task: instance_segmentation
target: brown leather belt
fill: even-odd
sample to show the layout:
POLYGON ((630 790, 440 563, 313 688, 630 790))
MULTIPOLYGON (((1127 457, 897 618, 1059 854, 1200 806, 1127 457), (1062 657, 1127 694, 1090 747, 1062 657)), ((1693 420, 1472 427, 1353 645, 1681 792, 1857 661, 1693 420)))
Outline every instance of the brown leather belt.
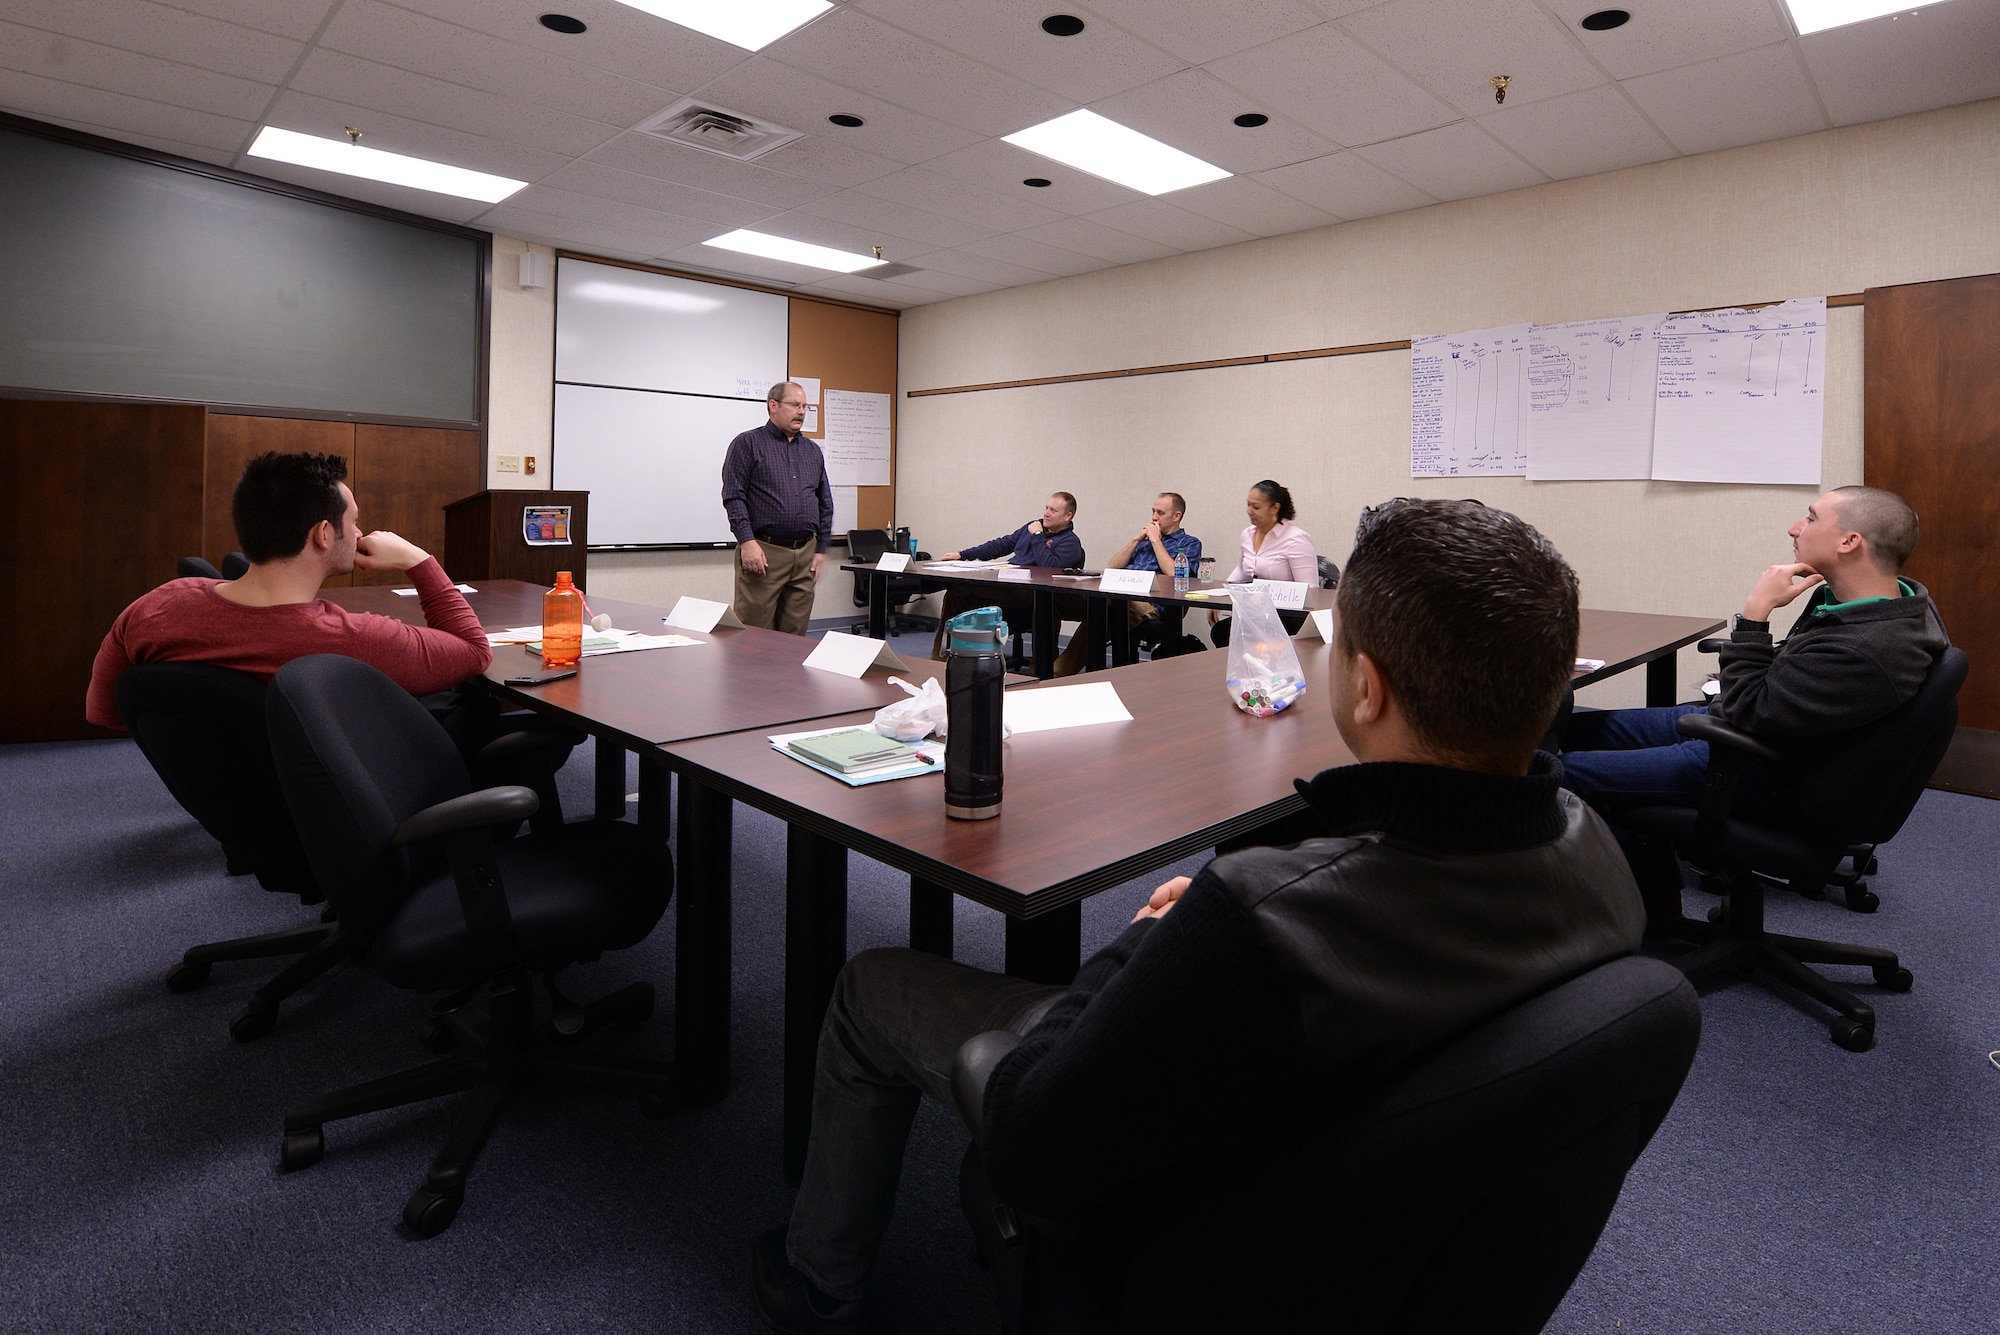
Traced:
POLYGON ((793 550, 797 550, 815 542, 816 534, 810 531, 796 538, 785 538, 776 536, 768 532, 758 532, 753 535, 756 541, 762 544, 780 546, 793 550))

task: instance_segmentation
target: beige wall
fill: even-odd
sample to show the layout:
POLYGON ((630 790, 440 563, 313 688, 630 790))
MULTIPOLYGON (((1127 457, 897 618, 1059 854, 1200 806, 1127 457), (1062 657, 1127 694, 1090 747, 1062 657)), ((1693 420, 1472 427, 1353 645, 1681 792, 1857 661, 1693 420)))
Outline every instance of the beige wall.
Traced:
MULTIPOLYGON (((902 317, 902 390, 1377 341, 1524 321, 1548 322, 1824 294, 2000 270, 2000 100, 1613 173, 915 308, 902 317)), ((986 538, 1034 516, 1052 488, 1079 496, 1079 534, 1099 562, 1138 528, 1157 489, 1179 490, 1190 499, 1189 526, 1226 565, 1232 557, 1247 484, 1268 475, 1288 485, 1323 553, 1344 560, 1357 510, 1391 495, 1472 495, 1521 514, 1549 534, 1579 570, 1587 606, 1727 617, 1762 566, 1790 556, 1785 529, 1811 499, 1812 489, 1634 482, 1530 483, 1521 478, 1411 479, 1407 351, 900 401, 898 516, 934 552, 986 538)), ((1829 487, 1861 480, 1862 311, 1831 311, 1823 482, 1829 487)), ((1643 684, 1632 674, 1593 693, 1599 703, 1638 702, 1643 684)), ((1684 691, 1714 661, 1683 652, 1684 691)))

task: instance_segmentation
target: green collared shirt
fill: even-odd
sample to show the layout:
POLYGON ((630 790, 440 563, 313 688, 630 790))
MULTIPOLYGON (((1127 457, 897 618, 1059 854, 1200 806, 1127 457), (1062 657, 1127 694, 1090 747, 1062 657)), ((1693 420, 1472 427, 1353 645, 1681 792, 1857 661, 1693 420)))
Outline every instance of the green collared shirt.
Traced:
MULTIPOLYGON (((1889 601, 1889 596, 1879 595, 1871 597, 1856 599, 1845 602, 1827 602, 1811 609, 1811 615, 1818 616, 1841 613, 1876 602, 1889 601)), ((1916 596, 1916 591, 1908 582, 1899 579, 1898 583, 1904 597, 1916 596)))

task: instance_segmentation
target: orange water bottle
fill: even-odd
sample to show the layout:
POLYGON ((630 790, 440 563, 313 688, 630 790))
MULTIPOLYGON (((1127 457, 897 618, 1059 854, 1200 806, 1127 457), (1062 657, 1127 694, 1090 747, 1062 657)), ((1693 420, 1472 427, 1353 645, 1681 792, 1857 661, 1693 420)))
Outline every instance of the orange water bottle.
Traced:
POLYGON ((571 571, 558 571, 556 585, 544 594, 542 629, 542 661, 545 668, 575 667, 581 655, 583 613, 583 598, 572 582, 571 571))

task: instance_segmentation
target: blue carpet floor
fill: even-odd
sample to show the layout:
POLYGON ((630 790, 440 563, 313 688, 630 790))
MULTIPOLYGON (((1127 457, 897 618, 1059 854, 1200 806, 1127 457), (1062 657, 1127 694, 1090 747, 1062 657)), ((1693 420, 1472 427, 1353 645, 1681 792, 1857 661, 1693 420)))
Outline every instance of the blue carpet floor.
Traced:
MULTIPOLYGON (((296 1099, 426 1059, 414 1036, 426 1006, 358 969, 336 972, 288 1003, 275 1033, 249 1046, 231 1041, 226 1023, 272 966, 221 965, 203 990, 171 996, 160 980, 187 944, 311 922, 313 912, 223 874, 218 849, 178 808, 129 742, 0 747, 0 825, 7 854, 0 913, 0 1331, 759 1331, 746 1295, 749 1240, 788 1209, 778 1156, 784 838, 780 825, 737 808, 733 1090, 719 1105, 653 1124, 609 1093, 528 1094, 516 1102, 486 1150, 454 1227, 427 1243, 405 1239, 395 1220, 449 1124, 452 1100, 333 1125, 323 1163, 294 1175, 276 1171, 281 1111, 296 1099)), ((1994 983, 2000 908, 1990 890, 2000 857, 2000 804, 1934 791, 1882 859, 1877 916, 1775 896, 1772 918, 1788 929, 1897 947, 1918 977, 1910 995, 1879 994, 1880 1044, 1862 1056, 1834 1047, 1817 1017, 1749 985, 1709 994, 1704 1042, 1681 1100, 1633 1174, 1601 1245, 1550 1328, 1559 1332, 1963 1331, 1996 1329, 2000 1116, 2000 1001, 1994 983)), ((964 1136, 942 1110, 927 1109, 918 1125, 878 1281, 883 1331, 994 1331, 990 1289, 972 1260, 954 1189, 964 1136)), ((661 986, 660 1015, 636 1034, 607 1036, 622 1051, 671 1055, 672 914, 643 946, 566 974, 573 995, 595 995, 639 977, 661 986)), ((906 881, 858 856, 851 861, 851 947, 900 943, 906 930, 906 881)), ((1085 949, 1111 938, 1158 876, 1086 905, 1085 949)), ((961 904, 958 956, 997 968, 1001 937, 996 916, 961 904)), ((571 814, 589 809, 589 747, 563 774, 571 814)))

